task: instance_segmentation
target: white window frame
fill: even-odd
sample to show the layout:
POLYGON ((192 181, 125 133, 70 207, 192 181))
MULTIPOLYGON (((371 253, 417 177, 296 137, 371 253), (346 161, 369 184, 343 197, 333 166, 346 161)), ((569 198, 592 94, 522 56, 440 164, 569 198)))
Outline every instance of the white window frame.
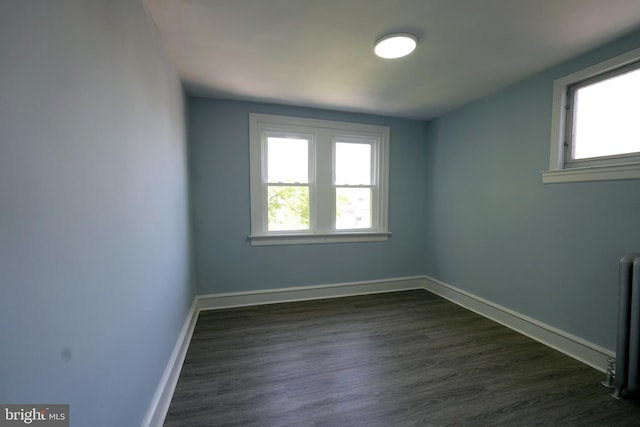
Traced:
POLYGON ((271 245, 358 242, 385 241, 390 235, 387 216, 388 208, 389 127, 364 124, 250 113, 249 118, 250 162, 251 231, 249 239, 252 246, 271 245), (301 231, 267 231, 266 178, 266 139, 269 134, 287 135, 292 137, 303 136, 310 141, 309 159, 310 165, 310 229, 301 231), (371 139, 373 143, 373 158, 375 197, 372 196, 372 227, 367 229, 335 230, 335 217, 334 152, 335 141, 345 142, 371 139))
POLYGON ((567 112, 567 107, 570 100, 568 94, 571 87, 584 81, 615 70, 633 63, 640 61, 640 49, 636 49, 563 77, 554 81, 553 88, 553 95, 549 171, 541 172, 543 184, 556 183, 640 179, 640 160, 637 153, 626 155, 609 156, 571 161, 566 156, 567 151, 565 145, 571 143, 567 138, 570 122, 567 112))

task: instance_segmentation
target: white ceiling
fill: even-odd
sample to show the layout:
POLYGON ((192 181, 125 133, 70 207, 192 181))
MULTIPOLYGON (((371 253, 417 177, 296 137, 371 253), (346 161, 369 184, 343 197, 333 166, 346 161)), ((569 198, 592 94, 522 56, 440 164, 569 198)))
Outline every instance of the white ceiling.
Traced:
POLYGON ((640 24, 640 0, 144 0, 189 94, 231 99, 253 100, 422 119, 431 118, 504 87, 638 28, 640 24), (373 41, 387 33, 396 30, 415 33, 419 38, 418 49, 407 58, 384 61, 373 54, 373 41))

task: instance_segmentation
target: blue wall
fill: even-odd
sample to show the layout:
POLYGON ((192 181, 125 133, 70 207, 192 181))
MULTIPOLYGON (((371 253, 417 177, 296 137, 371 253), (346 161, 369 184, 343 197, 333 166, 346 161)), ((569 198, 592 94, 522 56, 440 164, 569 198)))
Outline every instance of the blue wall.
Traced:
POLYGON ((427 251, 424 258, 425 273, 450 284, 613 350, 616 336, 618 260, 627 252, 640 250, 640 181, 620 181, 542 185, 539 171, 548 170, 553 80, 626 51, 640 47, 640 34, 636 33, 579 58, 567 62, 493 95, 429 122, 427 214, 427 251))
POLYGON ((426 129, 424 122, 273 105, 189 98, 189 140, 195 239, 196 273, 199 293, 203 294, 346 282, 416 275, 424 272, 423 264, 425 247, 424 234, 426 171, 424 166, 426 129), (252 247, 247 239, 250 231, 249 164, 249 112, 297 116, 318 119, 347 121, 390 126, 390 188, 389 225, 393 235, 387 242, 326 244, 252 247))
POLYGON ((161 377, 195 294, 190 276, 184 99, 178 78, 159 43, 156 31, 139 1, 124 0, 3 1, 0 23, 0 285, 0 403, 69 403, 73 426, 139 426, 161 377))

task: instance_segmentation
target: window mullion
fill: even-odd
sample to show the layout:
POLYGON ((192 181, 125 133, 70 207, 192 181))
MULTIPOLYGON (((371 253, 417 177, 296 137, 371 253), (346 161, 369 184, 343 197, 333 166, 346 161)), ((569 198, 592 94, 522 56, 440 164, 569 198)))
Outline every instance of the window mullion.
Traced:
POLYGON ((318 232, 317 211, 317 177, 318 163, 317 165, 318 136, 315 132, 309 142, 308 165, 309 177, 308 175, 309 189, 309 210, 310 230, 313 234, 318 232))
POLYGON ((317 133, 318 142, 316 145, 316 182, 315 189, 316 195, 315 199, 316 225, 318 233, 329 233, 333 231, 332 224, 332 216, 335 209, 333 200, 335 199, 335 192, 333 188, 332 169, 332 158, 331 135, 329 131, 323 129, 317 133))

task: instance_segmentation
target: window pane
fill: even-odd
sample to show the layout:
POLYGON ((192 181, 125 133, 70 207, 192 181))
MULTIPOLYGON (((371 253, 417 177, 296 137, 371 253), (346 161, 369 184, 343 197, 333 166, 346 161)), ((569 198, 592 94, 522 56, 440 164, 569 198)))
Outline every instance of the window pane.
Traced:
POLYGON ((309 230, 309 188, 305 186, 268 186, 268 231, 309 230))
POLYGON ((340 185, 371 185, 371 154, 372 144, 339 142, 335 144, 335 184, 340 185))
POLYGON ((372 221, 371 188, 336 188, 336 229, 348 229, 371 228, 372 221))
POLYGON ((304 139, 268 137, 267 142, 267 178, 269 183, 308 183, 308 140, 304 139))
POLYGON ((576 90, 574 100, 574 128, 572 152, 574 159, 579 159, 640 152, 640 70, 636 70, 601 81, 576 90))

